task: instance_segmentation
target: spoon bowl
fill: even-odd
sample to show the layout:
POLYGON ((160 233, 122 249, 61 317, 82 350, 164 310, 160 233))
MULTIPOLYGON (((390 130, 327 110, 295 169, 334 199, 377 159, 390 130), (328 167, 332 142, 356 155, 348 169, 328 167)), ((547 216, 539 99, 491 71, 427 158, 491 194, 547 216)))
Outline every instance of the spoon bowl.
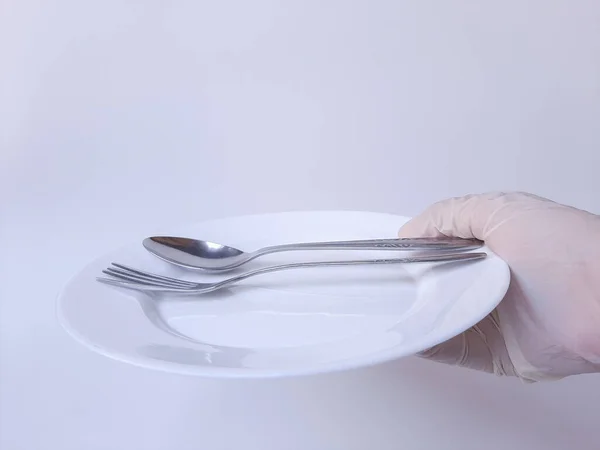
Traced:
POLYGON ((143 246, 152 254, 170 263, 183 267, 191 269, 220 270, 232 269, 241 265, 251 259, 253 255, 244 252, 236 248, 212 242, 181 237, 170 237, 156 236, 148 238, 143 241, 143 246))

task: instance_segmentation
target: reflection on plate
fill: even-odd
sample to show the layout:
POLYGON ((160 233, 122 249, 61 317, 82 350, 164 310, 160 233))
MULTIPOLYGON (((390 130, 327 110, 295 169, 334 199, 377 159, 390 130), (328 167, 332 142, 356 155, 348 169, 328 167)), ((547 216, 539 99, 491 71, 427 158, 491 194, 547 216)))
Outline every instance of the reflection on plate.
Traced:
MULTIPOLYGON (((61 323, 73 337, 94 351, 131 364, 170 372, 213 377, 271 377, 322 373, 365 366, 417 353, 460 333, 481 320, 499 303, 508 288, 509 272, 505 263, 487 250, 489 257, 481 261, 460 263, 305 268, 265 275, 226 290, 196 297, 159 296, 118 289, 95 282, 101 270, 114 261, 157 273, 195 280, 216 280, 226 275, 192 272, 171 266, 147 253, 140 242, 103 256, 86 267, 69 282, 59 297, 58 310, 61 323)), ((283 213, 222 219, 171 230, 170 234, 222 242, 246 250, 292 242, 364 239, 394 237, 407 218, 379 213, 322 211, 283 213)), ((302 260, 377 258, 382 253, 371 251, 313 251, 272 254, 254 262, 251 268, 302 260)))

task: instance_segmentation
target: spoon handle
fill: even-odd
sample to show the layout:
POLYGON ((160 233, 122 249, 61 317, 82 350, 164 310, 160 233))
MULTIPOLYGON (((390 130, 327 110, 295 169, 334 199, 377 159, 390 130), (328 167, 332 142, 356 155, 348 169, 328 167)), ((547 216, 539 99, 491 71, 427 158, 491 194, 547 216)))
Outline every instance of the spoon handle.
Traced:
POLYGON ((474 239, 467 239, 442 237, 444 238, 403 238, 337 241, 288 244, 266 247, 255 252, 256 256, 272 253, 287 251, 312 250, 393 250, 397 251, 432 250, 473 250, 481 247, 484 242, 474 239))

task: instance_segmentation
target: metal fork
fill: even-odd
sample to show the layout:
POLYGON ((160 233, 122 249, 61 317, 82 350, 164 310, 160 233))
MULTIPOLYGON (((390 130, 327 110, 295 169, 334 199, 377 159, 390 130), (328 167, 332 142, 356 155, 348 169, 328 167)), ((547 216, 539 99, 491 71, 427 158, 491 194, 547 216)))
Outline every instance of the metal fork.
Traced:
POLYGON ((352 260, 344 261, 306 262, 293 263, 262 268, 243 273, 218 282, 208 283, 198 283, 159 275, 132 268, 118 263, 112 263, 112 267, 105 269, 103 273, 113 278, 100 277, 96 279, 100 282, 120 287, 142 291, 165 292, 187 294, 204 294, 224 288, 254 276, 290 269, 318 267, 323 266, 377 265, 419 263, 448 262, 471 261, 485 258, 488 254, 481 252, 476 253, 463 253, 430 255, 391 259, 352 260))

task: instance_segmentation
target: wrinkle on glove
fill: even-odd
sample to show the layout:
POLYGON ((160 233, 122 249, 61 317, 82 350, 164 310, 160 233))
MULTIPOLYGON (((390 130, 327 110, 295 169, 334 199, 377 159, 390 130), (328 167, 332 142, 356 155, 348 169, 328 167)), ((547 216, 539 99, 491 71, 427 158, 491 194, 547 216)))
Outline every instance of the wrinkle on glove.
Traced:
POLYGON ((399 232, 399 237, 432 237, 443 236, 480 239, 511 268, 511 282, 505 298, 493 312, 474 327, 446 342, 424 352, 420 356, 441 362, 502 375, 516 376, 526 381, 536 381, 558 379, 571 375, 600 371, 600 267, 600 216, 560 204, 527 193, 489 193, 445 200, 434 205, 402 227, 399 232))

